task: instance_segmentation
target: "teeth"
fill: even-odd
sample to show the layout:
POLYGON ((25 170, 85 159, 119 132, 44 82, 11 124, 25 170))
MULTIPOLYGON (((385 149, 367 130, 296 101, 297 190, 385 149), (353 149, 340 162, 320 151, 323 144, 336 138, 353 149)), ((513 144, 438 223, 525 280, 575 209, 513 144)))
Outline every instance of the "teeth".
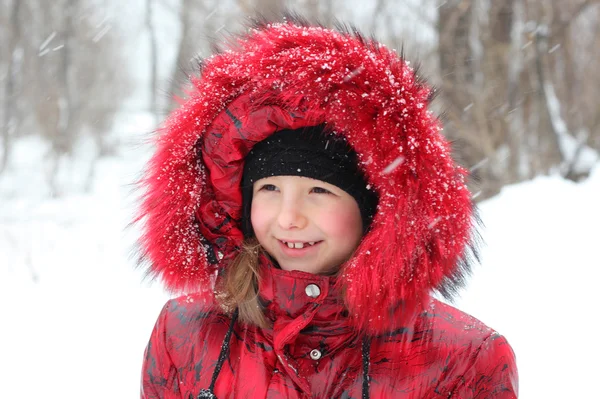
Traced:
POLYGON ((301 249, 305 247, 306 246, 311 246, 315 244, 317 242, 305 242, 307 243, 298 242, 294 243, 282 241, 282 242, 290 248, 293 249, 301 249))

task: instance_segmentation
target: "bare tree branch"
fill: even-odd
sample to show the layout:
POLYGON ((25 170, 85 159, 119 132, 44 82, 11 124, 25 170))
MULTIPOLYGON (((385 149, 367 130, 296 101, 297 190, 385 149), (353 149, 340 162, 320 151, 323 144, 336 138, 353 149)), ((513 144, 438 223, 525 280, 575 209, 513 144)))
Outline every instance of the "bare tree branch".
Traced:
POLYGON ((146 5, 145 24, 149 35, 150 53, 150 77, 151 81, 150 86, 150 109, 155 119, 155 123, 158 123, 159 114, 158 95, 158 80, 157 61, 158 57, 157 50, 157 42, 155 29, 153 21, 153 0, 146 0, 146 5))
POLYGON ((600 4, 600 0, 585 0, 579 4, 570 17, 566 18, 562 24, 559 27, 556 32, 556 36, 563 37, 565 33, 570 27, 573 22, 590 7, 600 4))
POLYGON ((18 39, 20 35, 19 30, 19 20, 20 6, 21 2, 18 0, 13 0, 10 15, 11 16, 8 37, 8 63, 4 99, 3 127, 2 136, 3 141, 2 148, 2 158, 0 162, 0 174, 7 168, 10 155, 12 143, 12 137, 17 127, 18 122, 15 113, 16 109, 14 96, 15 92, 16 79, 15 75, 21 67, 17 65, 21 56, 17 53, 18 39))

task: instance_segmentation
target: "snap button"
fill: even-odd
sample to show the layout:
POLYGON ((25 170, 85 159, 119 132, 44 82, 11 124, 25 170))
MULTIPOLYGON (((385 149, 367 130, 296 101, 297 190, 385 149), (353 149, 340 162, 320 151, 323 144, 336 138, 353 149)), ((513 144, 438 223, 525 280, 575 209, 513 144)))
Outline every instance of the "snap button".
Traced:
POLYGON ((320 351, 316 349, 312 349, 314 350, 311 350, 310 355, 311 359, 315 360, 319 360, 320 359, 322 355, 320 351))
POLYGON ((315 284, 310 284, 306 286, 305 291, 306 295, 312 298, 317 298, 320 294, 321 292, 319 287, 315 284))

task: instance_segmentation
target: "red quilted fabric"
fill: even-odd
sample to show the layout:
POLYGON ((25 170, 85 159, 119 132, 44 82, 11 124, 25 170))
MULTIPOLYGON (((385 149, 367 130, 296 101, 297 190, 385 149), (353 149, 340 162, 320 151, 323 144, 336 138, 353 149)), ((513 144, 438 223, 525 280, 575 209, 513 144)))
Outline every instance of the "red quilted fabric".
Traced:
MULTIPOLYGON (((215 384, 216 398, 362 398, 363 372, 361 354, 361 338, 351 324, 333 278, 271 268, 260 288, 261 298, 266 305, 267 315, 274 323, 273 328, 262 329, 237 323, 231 338, 229 354, 215 384), (315 299, 306 295, 305 287, 310 284, 319 285, 321 295, 315 299), (315 361, 310 354, 315 348, 322 356, 315 361)), ((369 395, 371 399, 387 398, 410 399, 456 398, 487 398, 516 399, 518 387, 514 354, 506 339, 476 319, 432 298, 417 312, 408 314, 401 308, 397 308, 393 317, 401 320, 395 329, 371 338, 369 362, 369 395)), ((146 353, 142 391, 142 399, 165 399, 196 398, 201 389, 209 387, 222 344, 231 320, 215 306, 205 303, 199 296, 190 295, 175 299, 166 304, 157 323, 146 353)))

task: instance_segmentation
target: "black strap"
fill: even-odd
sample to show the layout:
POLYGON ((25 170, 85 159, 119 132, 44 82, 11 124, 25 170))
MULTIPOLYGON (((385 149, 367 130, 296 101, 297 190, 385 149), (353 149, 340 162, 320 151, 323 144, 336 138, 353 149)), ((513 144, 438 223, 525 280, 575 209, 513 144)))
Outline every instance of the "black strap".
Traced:
POLYGON ((230 324, 227 332, 224 339, 216 366, 213 373, 210 385, 208 389, 203 389, 198 396, 198 399, 216 399, 216 397, 213 392, 214 392, 214 388, 224 362, 227 357, 229 353, 231 336, 236 322, 239 314, 237 307, 232 315, 230 324))
POLYGON ((238 316, 238 311, 237 307, 232 316, 229 328, 224 339, 222 347, 219 356, 216 368, 215 368, 209 388, 210 391, 213 391, 219 374, 223 364, 225 360, 229 353, 231 335, 238 316))
POLYGON ((371 340, 365 336, 362 341, 362 351, 363 373, 362 395, 362 399, 369 399, 370 395, 369 394, 369 387, 370 381, 369 372, 370 352, 370 348, 371 340))

